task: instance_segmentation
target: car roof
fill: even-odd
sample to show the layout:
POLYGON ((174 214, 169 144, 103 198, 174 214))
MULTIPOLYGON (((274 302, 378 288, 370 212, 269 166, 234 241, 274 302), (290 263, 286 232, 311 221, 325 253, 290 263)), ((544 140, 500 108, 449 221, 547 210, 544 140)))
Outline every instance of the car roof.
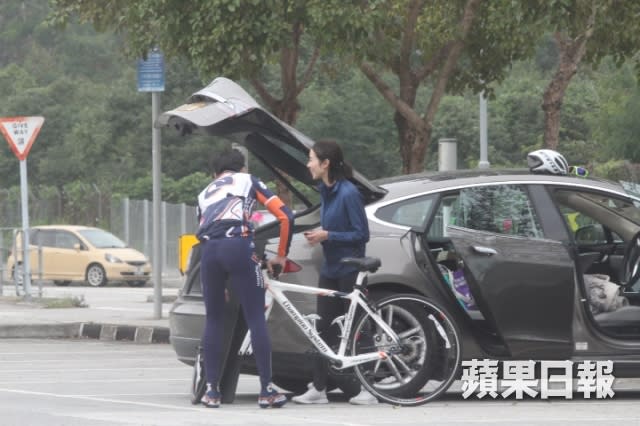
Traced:
POLYGON ((397 176, 375 180, 374 183, 387 190, 389 194, 382 200, 387 201, 391 199, 445 189, 486 184, 514 182, 512 183, 530 183, 581 186, 591 187, 625 194, 625 192, 621 185, 611 181, 591 177, 587 178, 568 176, 544 174, 534 174, 526 169, 466 169, 461 170, 438 172, 426 172, 414 174, 397 176))

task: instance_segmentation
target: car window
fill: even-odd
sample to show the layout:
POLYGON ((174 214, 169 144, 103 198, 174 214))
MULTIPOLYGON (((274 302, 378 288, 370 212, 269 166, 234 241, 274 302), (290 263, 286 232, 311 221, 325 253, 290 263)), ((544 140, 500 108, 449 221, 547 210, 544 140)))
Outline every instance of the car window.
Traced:
POLYGON ((403 201, 385 206, 377 210, 375 215, 382 220, 405 226, 414 227, 422 227, 426 219, 429 215, 433 204, 434 196, 422 196, 403 201))
POLYGON ((554 191, 553 196, 567 226, 571 231, 576 241, 580 244, 600 244, 613 242, 620 243, 624 241, 613 228, 624 226, 619 218, 623 217, 635 223, 640 220, 640 210, 633 201, 620 199, 603 193, 596 193, 573 189, 554 191))
POLYGON ((100 229, 84 229, 84 230, 77 231, 92 245, 97 248, 122 248, 126 247, 126 244, 114 235, 108 232, 104 231, 100 229))
POLYGON ((69 249, 73 249, 75 244, 79 244, 80 243, 79 239, 69 232, 67 231, 56 231, 55 234, 55 247, 60 248, 69 249))
POLYGON ((49 230, 37 230, 37 232, 30 232, 30 244, 38 246, 39 245, 45 247, 56 247, 56 242, 55 231, 49 230))
POLYGON ((495 233, 535 238, 543 238, 543 233, 536 213, 533 208, 526 190, 521 185, 495 185, 488 186, 465 188, 456 193, 448 194, 442 198, 433 222, 429 230, 429 237, 441 237, 446 236, 446 225, 454 225, 471 229, 495 233))

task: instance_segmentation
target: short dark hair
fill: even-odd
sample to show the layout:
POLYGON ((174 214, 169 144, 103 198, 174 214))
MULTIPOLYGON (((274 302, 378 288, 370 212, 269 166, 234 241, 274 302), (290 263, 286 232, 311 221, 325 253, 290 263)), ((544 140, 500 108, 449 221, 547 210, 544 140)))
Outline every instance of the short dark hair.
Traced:
POLYGON ((315 143, 311 149, 313 150, 319 161, 329 160, 329 164, 328 177, 331 182, 342 179, 348 179, 352 178, 353 172, 351 165, 344 160, 343 152, 340 146, 336 141, 330 140, 322 140, 315 143))
POLYGON ((245 165, 245 159, 242 153, 236 149, 226 149, 210 158, 210 170, 212 174, 220 174, 226 171, 240 172, 245 165))

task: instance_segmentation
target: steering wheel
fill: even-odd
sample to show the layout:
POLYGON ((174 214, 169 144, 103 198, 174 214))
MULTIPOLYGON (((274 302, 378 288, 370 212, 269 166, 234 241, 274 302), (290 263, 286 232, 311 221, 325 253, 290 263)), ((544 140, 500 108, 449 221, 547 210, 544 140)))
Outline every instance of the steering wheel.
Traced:
POLYGON ((624 254, 622 283, 624 287, 631 287, 640 277, 640 232, 637 232, 629 242, 624 254))

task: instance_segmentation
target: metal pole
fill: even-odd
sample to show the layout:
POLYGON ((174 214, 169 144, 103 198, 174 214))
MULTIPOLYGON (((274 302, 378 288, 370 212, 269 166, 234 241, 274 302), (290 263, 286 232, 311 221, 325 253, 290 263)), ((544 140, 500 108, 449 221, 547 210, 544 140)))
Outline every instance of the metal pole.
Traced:
POLYGON ((143 217, 144 239, 144 254, 150 258, 152 257, 150 252, 149 241, 149 202, 145 199, 143 202, 143 217))
POLYGON ((130 236, 129 207, 129 199, 130 198, 126 197, 123 200, 123 232, 125 241, 129 246, 130 244, 130 236))
POLYGON ((153 126, 160 114, 160 92, 152 92, 152 170, 153 192, 153 254, 152 275, 154 286, 154 319, 162 319, 162 289, 161 285, 162 271, 162 240, 160 224, 161 216, 161 160, 160 141, 161 139, 160 130, 153 126))
POLYGON ((480 104, 480 160, 477 168, 486 169, 490 167, 490 164, 488 160, 488 144, 487 121, 487 101, 484 95, 484 91, 479 94, 480 104))
POLYGON ((167 250, 168 246, 167 241, 167 203, 163 201, 161 205, 161 227, 160 225, 162 240, 161 238, 162 258, 162 271, 167 271, 167 250))
POLYGON ((5 270, 6 269, 5 258, 4 251, 5 253, 4 242, 4 229, 0 229, 0 285, 0 296, 4 295, 3 294, 3 286, 5 270))
POLYGON ((23 287, 26 300, 31 300, 31 284, 29 254, 29 236, 28 232, 29 228, 28 201, 27 170, 26 160, 20 160, 21 201, 21 208, 23 235, 23 287))

